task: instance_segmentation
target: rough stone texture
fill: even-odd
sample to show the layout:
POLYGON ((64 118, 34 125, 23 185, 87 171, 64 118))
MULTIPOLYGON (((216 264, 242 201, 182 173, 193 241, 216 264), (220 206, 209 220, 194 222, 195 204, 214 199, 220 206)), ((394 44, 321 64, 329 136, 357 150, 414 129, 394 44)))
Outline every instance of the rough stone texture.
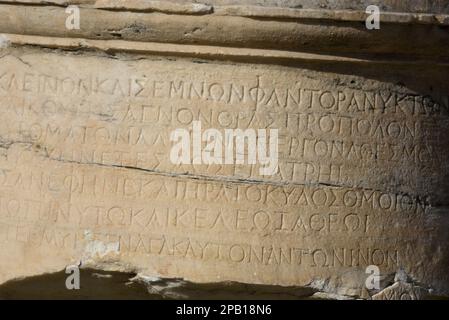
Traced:
POLYGON ((1 0, 5 3, 34 4, 54 4, 63 6, 71 4, 98 5, 127 9, 144 8, 149 8, 159 11, 167 10, 167 8, 177 10, 180 8, 195 7, 199 7, 205 4, 209 6, 237 6, 237 5, 270 7, 270 9, 278 7, 284 8, 305 9, 321 9, 342 10, 347 9, 364 11, 367 6, 372 5, 376 5, 385 11, 408 12, 439 13, 449 13, 449 4, 444 0, 411 0, 407 1, 393 0, 291 0, 211 0, 205 1, 193 0, 164 0, 160 1, 148 0, 128 0, 124 1, 116 0, 1 0))
POLYGON ((26 277, 58 272, 74 262, 88 268, 139 274, 136 281, 148 285, 150 293, 165 291, 153 283, 160 278, 179 278, 185 280, 162 281, 164 288, 180 287, 190 293, 168 296, 183 297, 194 295, 187 284, 196 283, 214 287, 214 283, 232 282, 266 286, 279 286, 279 295, 311 296, 334 298, 415 299, 449 295, 449 198, 449 140, 448 21, 446 3, 418 1, 405 7, 398 1, 385 1, 388 11, 406 11, 399 14, 389 13, 380 30, 369 31, 364 28, 364 12, 351 10, 351 1, 334 2, 302 1, 248 1, 245 7, 229 1, 212 1, 208 5, 168 2, 81 1, 81 30, 65 30, 65 1, 2 1, 14 3, 0 5, 1 50, 0 91, 0 283, 26 277), (205 128, 279 128, 279 172, 274 176, 259 176, 257 165, 173 165, 169 159, 171 130, 191 127, 192 120, 201 120, 205 128), (367 291, 365 268, 376 264, 381 270, 381 289, 367 291), (342 11, 321 11, 321 5, 342 11))
MULTIPOLYGON (((319 299, 314 290, 309 288, 286 287, 263 285, 256 285, 227 282, 202 284, 194 283, 179 279, 166 279, 151 277, 145 277, 130 273, 103 271, 82 268, 81 273, 81 290, 68 290, 60 284, 65 282, 67 275, 64 271, 9 281, 0 286, 0 299, 113 299, 151 300, 168 299, 196 299, 228 300, 232 299, 251 300, 283 299, 287 300, 304 299, 319 299)), ((325 297, 328 299, 333 297, 325 297)))

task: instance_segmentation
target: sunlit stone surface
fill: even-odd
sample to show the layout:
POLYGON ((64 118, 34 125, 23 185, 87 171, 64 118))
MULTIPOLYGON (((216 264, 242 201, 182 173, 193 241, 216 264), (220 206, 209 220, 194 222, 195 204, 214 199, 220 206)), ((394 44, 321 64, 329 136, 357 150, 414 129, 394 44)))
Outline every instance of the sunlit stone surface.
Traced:
MULTIPOLYGON (((151 294, 152 279, 181 278, 202 288, 228 282, 268 286, 273 295, 273 286, 294 288, 297 297, 320 295, 333 298, 418 299, 449 295, 449 233, 449 161, 449 157, 448 7, 440 1, 428 6, 421 0, 405 6, 396 1, 384 1, 380 31, 365 29, 365 4, 353 7, 350 0, 320 8, 315 1, 250 1, 213 1, 206 5, 179 2, 103 1, 72 1, 80 6, 81 30, 67 30, 65 1, 5 1, 0 6, 1 19, 0 114, 0 284, 14 279, 58 272, 73 264, 89 268, 138 274, 151 294), (201 121, 203 129, 279 129, 279 168, 275 175, 260 175, 260 164, 172 164, 170 133, 178 128, 192 130, 194 121, 201 121), (378 288, 367 287, 367 266, 376 266, 380 272, 378 288)), ((285 288, 279 291, 279 298, 292 292, 285 288)))

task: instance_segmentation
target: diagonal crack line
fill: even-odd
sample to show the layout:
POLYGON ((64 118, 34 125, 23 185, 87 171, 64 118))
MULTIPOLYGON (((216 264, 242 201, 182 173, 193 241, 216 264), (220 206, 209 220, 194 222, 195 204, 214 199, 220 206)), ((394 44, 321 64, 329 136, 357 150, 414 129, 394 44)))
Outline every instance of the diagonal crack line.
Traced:
POLYGON ((109 168, 117 168, 134 170, 150 174, 173 178, 179 177, 182 178, 186 178, 194 180, 201 180, 211 182, 239 183, 254 184, 262 184, 282 187, 289 186, 324 186, 328 187, 341 188, 346 187, 341 185, 324 183, 310 184, 281 181, 279 182, 260 179, 253 179, 219 176, 214 177, 209 175, 185 173, 176 173, 157 170, 153 169, 149 169, 132 166, 113 164, 105 164, 94 162, 85 162, 47 157, 49 160, 82 165, 91 165, 109 168))
POLYGON ((5 149, 7 150, 11 148, 11 146, 12 146, 16 144, 28 146, 28 147, 33 145, 33 144, 27 141, 17 141, 19 140, 14 141, 10 141, 2 140, 0 136, 0 148, 5 149))
MULTIPOLYGON (((237 177, 217 176, 214 177, 209 175, 185 173, 175 173, 157 170, 153 169, 149 169, 132 166, 113 164, 105 164, 94 162, 83 162, 71 160, 51 158, 52 157, 44 156, 50 160, 81 165, 91 165, 106 168, 118 168, 138 171, 160 176, 175 178, 185 178, 195 180, 199 180, 211 182, 243 184, 262 184, 270 186, 283 187, 317 187, 340 188, 357 189, 374 192, 384 192, 391 193, 391 192, 374 188, 358 187, 328 183, 318 182, 320 183, 302 183, 290 181, 272 181, 260 179, 236 178, 237 177)), ((419 204, 422 204, 426 207, 431 207, 432 205, 422 197, 402 192, 403 193, 393 193, 397 195, 403 195, 411 198, 419 204)))
MULTIPOLYGON (((149 174, 173 178, 182 178, 212 182, 242 184, 261 184, 269 186, 284 187, 319 187, 356 189, 365 191, 374 192, 386 193, 405 196, 411 198, 418 204, 424 205, 426 207, 436 207, 428 201, 427 196, 420 196, 404 192, 395 192, 387 190, 342 184, 336 184, 323 182, 311 183, 303 183, 291 181, 272 181, 261 179, 256 179, 242 178, 223 176, 213 176, 201 174, 183 173, 176 173, 125 165, 113 164, 106 164, 94 162, 86 162, 50 157, 46 147, 39 151, 41 156, 51 161, 83 165, 91 165, 106 168, 118 168, 143 172, 149 174)), ((9 149, 14 144, 32 145, 32 143, 21 141, 4 141, 0 140, 0 148, 9 149)))

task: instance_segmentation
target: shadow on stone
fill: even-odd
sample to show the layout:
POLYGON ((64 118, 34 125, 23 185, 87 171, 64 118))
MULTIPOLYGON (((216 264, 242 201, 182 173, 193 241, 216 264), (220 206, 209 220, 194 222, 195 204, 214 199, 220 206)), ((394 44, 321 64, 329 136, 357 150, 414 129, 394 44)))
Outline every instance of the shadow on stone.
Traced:
POLYGON ((70 290, 66 289, 65 283, 68 276, 64 271, 9 281, 0 286, 0 299, 64 300, 73 299, 110 299, 119 300, 123 299, 142 300, 175 299, 310 299, 314 292, 311 288, 287 287, 263 285, 253 285, 229 282, 202 284, 193 283, 179 279, 151 279, 137 276, 133 273, 109 272, 90 269, 80 269, 80 290, 70 290))

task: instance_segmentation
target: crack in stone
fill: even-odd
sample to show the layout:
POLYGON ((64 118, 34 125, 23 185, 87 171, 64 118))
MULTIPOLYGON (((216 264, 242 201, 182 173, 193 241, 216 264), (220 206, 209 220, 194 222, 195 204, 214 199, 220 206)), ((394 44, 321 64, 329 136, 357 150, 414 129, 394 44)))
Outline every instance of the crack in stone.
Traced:
MULTIPOLYGON (((336 184, 324 182, 312 183, 303 183, 291 181, 272 181, 261 179, 242 178, 222 176, 213 176, 201 174, 167 172, 159 170, 116 164, 106 164, 94 162, 84 162, 59 158, 54 158, 50 157, 47 148, 38 146, 37 150, 41 156, 51 161, 82 165, 88 165, 97 166, 105 168, 114 168, 132 170, 165 177, 176 178, 182 178, 212 182, 240 184, 259 184, 278 187, 287 187, 291 186, 296 187, 324 187, 342 189, 340 188, 357 189, 371 192, 390 193, 388 194, 401 195, 413 199, 418 204, 423 205, 426 209, 433 208, 440 208, 443 206, 436 206, 430 203, 426 197, 411 194, 402 192, 391 193, 390 191, 382 190, 374 188, 369 188, 358 186, 354 186, 342 184, 336 184)), ((23 141, 6 141, 0 139, 0 148, 8 149, 15 144, 21 144, 29 146, 34 146, 34 143, 23 141)))
MULTIPOLYGON (((83 162, 71 160, 53 158, 45 156, 50 160, 68 163, 72 163, 82 165, 91 165, 109 168, 118 168, 138 171, 156 175, 174 178, 185 178, 195 180, 199 180, 211 182, 219 182, 239 184, 260 184, 279 187, 299 186, 300 187, 320 187, 320 186, 339 189, 344 188, 353 189, 353 188, 372 192, 391 193, 391 192, 373 188, 357 187, 341 184, 335 184, 322 182, 314 183, 302 183, 291 181, 279 181, 279 182, 260 179, 253 179, 232 177, 220 176, 212 176, 199 174, 183 173, 175 173, 151 169, 115 164, 105 164, 93 162, 83 162)), ((424 201, 418 196, 413 195, 406 193, 394 193, 392 194, 405 196, 414 200, 417 204, 421 204, 428 208, 434 207, 425 200, 424 201)))

